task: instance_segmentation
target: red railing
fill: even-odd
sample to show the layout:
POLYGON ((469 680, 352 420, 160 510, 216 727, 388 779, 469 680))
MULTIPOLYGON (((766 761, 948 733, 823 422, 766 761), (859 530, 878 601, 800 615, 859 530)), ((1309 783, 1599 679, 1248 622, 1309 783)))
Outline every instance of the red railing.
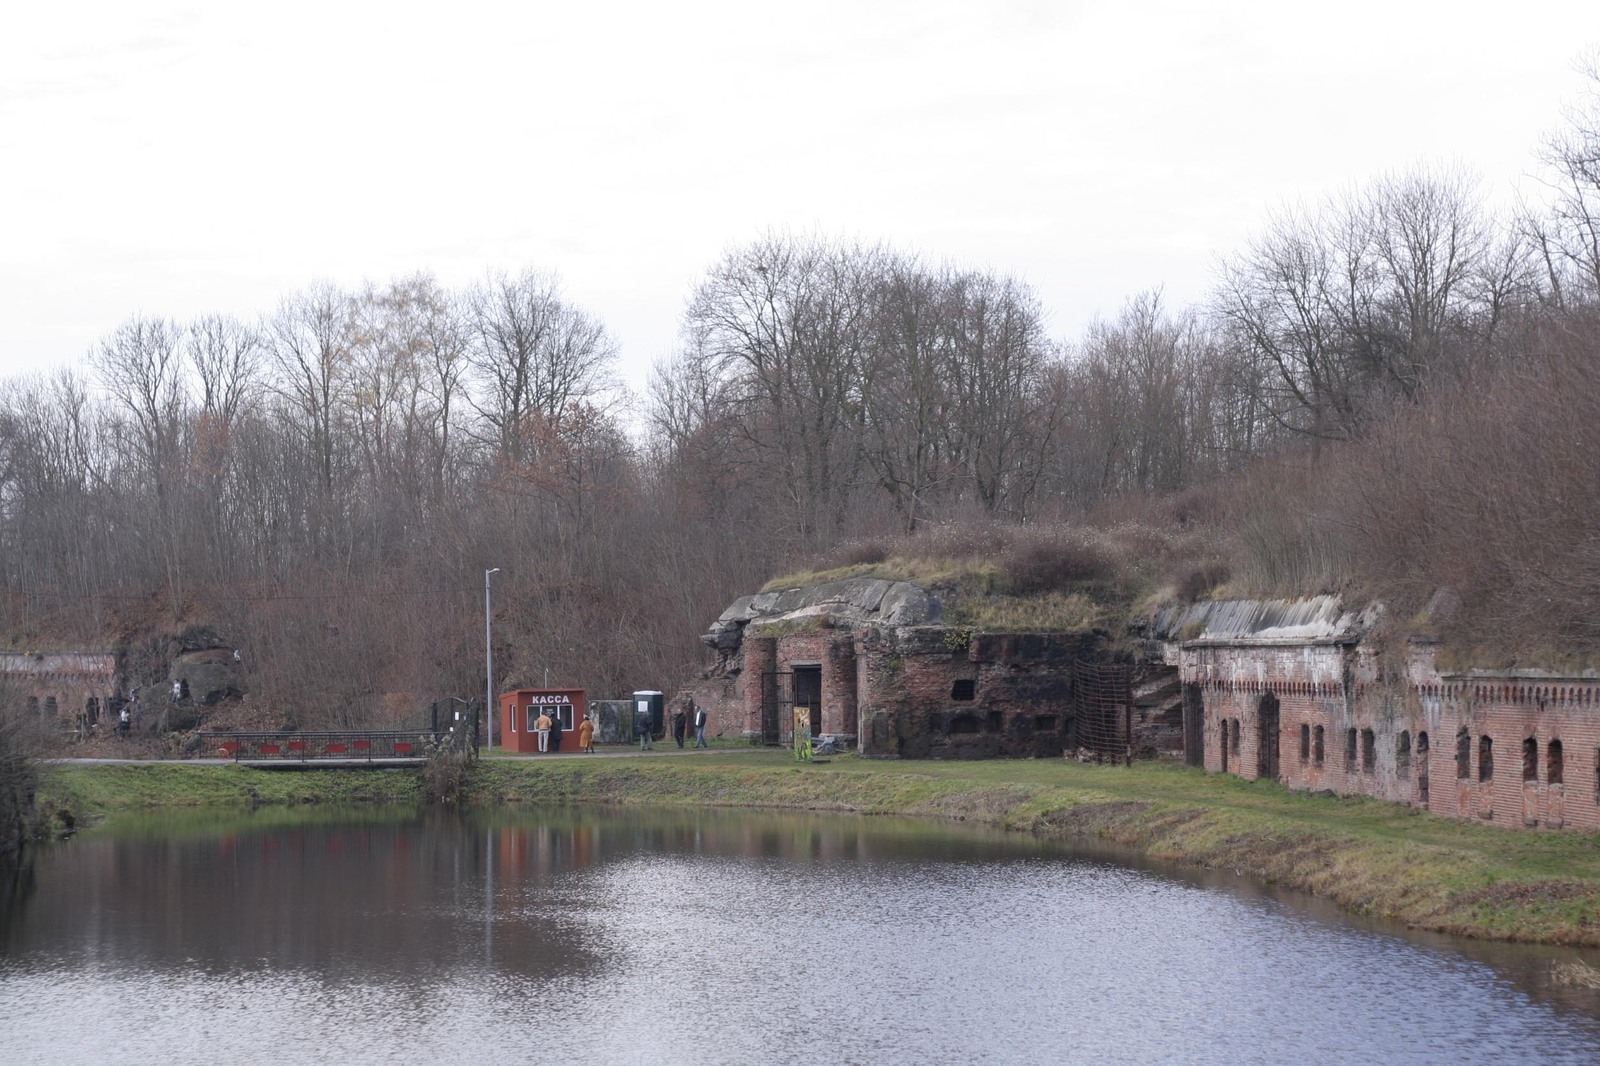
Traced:
POLYGON ((212 732, 202 734, 200 753, 204 755, 219 755, 236 761, 279 760, 283 761, 421 759, 439 738, 425 729, 420 730, 365 730, 287 733, 212 732))

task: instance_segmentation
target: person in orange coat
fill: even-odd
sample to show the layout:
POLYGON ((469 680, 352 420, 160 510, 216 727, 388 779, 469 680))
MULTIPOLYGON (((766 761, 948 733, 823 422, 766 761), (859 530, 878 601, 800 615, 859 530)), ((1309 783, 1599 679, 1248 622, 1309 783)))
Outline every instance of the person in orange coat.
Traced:
POLYGON ((594 753, 593 741, 594 727, 593 722, 586 716, 578 726, 578 735, 580 747, 580 751, 594 753))

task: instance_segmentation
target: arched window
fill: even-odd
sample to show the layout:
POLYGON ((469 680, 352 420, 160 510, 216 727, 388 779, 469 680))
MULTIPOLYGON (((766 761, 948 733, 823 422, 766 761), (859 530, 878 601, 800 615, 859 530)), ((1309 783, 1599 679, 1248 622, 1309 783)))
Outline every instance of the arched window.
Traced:
POLYGON ((1457 733, 1456 769, 1458 779, 1468 779, 1470 775, 1471 742, 1468 731, 1464 728, 1457 733))
POLYGON ((1220 720, 1220 762, 1222 771, 1226 772, 1229 767, 1229 754, 1230 742, 1228 720, 1220 720))
POLYGON ((1313 760, 1315 765, 1320 767, 1324 764, 1325 748, 1325 735, 1323 726, 1319 725, 1313 729, 1313 760))
POLYGON ((1560 785, 1564 783, 1564 759, 1562 742, 1558 739, 1552 739, 1547 745, 1547 781, 1549 785, 1560 785))
POLYGON ((1231 723, 1231 748, 1233 756, 1238 757, 1240 753, 1240 723, 1238 719, 1234 719, 1231 723))
POLYGON ((1364 773, 1371 773, 1375 771, 1375 733, 1371 728, 1361 730, 1361 747, 1362 769, 1364 773))
POLYGON ((1538 778, 1538 746, 1536 738, 1528 737, 1522 742, 1522 778, 1525 783, 1536 783, 1538 778))
POLYGON ((1479 742, 1479 769, 1478 778, 1480 782, 1489 782, 1493 776, 1493 742, 1491 737, 1487 735, 1481 735, 1479 742))
POLYGON ((1308 762, 1310 758, 1311 735, 1309 723, 1300 725, 1300 739, 1299 758, 1302 763, 1308 762))
POLYGON ((1401 730, 1396 742, 1396 769, 1398 776, 1402 779, 1409 779, 1411 775, 1411 763, 1412 759, 1410 731, 1401 730))
POLYGON ((1345 757, 1345 768, 1347 772, 1355 772, 1358 754, 1358 731, 1353 728, 1347 729, 1345 757))

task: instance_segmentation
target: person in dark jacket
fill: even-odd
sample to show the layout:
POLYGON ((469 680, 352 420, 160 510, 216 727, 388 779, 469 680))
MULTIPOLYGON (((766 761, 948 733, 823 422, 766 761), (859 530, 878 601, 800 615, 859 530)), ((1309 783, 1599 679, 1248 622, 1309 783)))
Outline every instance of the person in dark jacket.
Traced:
POLYGON ((549 743, 551 752, 559 752, 563 730, 561 715, 559 711, 551 716, 551 723, 549 743))
POLYGON ((673 735, 679 749, 685 748, 685 741, 687 717, 681 705, 675 710, 672 721, 673 735))

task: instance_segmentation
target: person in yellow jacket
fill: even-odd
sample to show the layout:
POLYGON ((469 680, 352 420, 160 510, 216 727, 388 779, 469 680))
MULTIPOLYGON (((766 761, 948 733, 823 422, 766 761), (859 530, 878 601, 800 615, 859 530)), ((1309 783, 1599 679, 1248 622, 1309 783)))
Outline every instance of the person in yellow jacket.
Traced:
POLYGON ((542 753, 548 751, 549 736, 551 727, 551 720, 547 712, 542 711, 535 723, 535 727, 538 741, 538 751, 542 753))
POLYGON ((581 752, 594 753, 593 741, 594 725, 590 718, 585 717, 578 727, 578 735, 581 752))

